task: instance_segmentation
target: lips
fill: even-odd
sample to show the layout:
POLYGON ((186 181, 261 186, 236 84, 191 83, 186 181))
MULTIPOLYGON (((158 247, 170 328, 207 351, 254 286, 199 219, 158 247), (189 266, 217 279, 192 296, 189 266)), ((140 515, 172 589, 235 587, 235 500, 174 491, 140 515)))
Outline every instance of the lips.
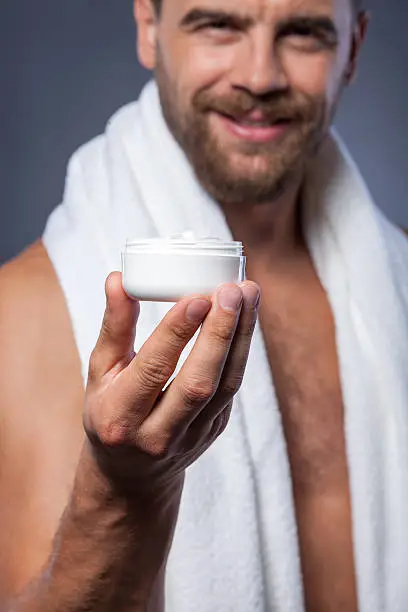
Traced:
POLYGON ((253 142, 269 142, 274 140, 283 135, 290 125, 290 120, 283 118, 274 119, 272 120, 258 111, 254 111, 250 113, 239 117, 234 117, 217 113, 221 123, 230 133, 242 140, 253 142))
POLYGON ((280 119, 272 121, 268 119, 258 119, 258 120, 247 118, 232 118, 231 116, 230 120, 234 121, 239 124, 244 126, 267 127, 271 127, 277 125, 281 125, 288 122, 288 120, 280 119))
POLYGON ((259 111, 253 111, 244 115, 236 116, 230 116, 229 118, 239 123, 246 125, 255 125, 270 126, 276 123, 276 119, 271 120, 268 116, 259 111))

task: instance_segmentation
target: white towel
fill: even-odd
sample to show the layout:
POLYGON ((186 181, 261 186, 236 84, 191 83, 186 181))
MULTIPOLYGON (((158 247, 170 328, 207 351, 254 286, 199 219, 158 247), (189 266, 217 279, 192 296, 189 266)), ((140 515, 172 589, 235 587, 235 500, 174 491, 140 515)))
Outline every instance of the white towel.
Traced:
MULTIPOLYGON (((307 172, 303 218, 305 235, 315 265, 333 309, 345 407, 345 423, 352 503, 354 545, 360 612, 408 612, 408 242, 402 232, 388 221, 373 203, 355 166, 337 137, 332 133, 307 172)), ((302 612, 304 606, 295 517, 288 460, 279 410, 260 331, 257 327, 244 380, 227 431, 199 461, 189 469, 167 575, 167 611, 172 612, 262 612, 302 612)), ((121 109, 109 122, 106 133, 80 149, 69 163, 64 200, 48 220, 43 239, 65 294, 86 379, 89 355, 96 341, 104 309, 104 281, 109 272, 120 267, 120 254, 127 237, 166 236, 191 230, 197 235, 231 239, 230 231, 218 206, 200 187, 184 155, 167 128, 162 115, 156 85, 150 81, 138 101, 121 109)), ((137 350, 167 310, 169 305, 145 304, 142 308, 136 343, 137 350)))

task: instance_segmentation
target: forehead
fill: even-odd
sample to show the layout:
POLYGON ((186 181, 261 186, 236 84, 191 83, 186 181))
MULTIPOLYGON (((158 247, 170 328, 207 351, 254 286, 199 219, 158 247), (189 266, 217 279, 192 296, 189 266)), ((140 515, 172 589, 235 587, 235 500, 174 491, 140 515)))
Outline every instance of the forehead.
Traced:
POLYGON ((351 3, 354 0, 238 0, 164 0, 164 3, 170 11, 179 14, 184 14, 194 9, 199 9, 232 12, 251 17, 256 20, 267 20, 275 18, 281 15, 297 13, 315 13, 321 15, 328 15, 334 18, 350 11, 351 3))

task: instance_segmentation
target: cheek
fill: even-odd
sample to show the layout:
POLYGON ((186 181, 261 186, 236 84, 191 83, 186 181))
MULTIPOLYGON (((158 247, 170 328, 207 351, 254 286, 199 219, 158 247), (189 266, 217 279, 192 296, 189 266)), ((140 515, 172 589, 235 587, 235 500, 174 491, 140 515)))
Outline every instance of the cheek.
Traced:
POLYGON ((291 87, 296 90, 299 90, 312 97, 320 96, 324 97, 329 105, 333 103, 337 96, 344 71, 344 62, 341 52, 334 54, 325 54, 317 55, 313 54, 301 56, 295 53, 289 54, 282 60, 282 65, 291 87))
POLYGON ((171 53, 167 52, 164 60, 166 72, 171 75, 172 78, 177 85, 177 90, 194 93, 200 90, 206 89, 223 80, 228 72, 236 54, 233 49, 216 45, 204 44, 190 40, 188 41, 181 37, 175 41, 171 47, 168 45, 163 47, 167 50, 171 48, 171 53))

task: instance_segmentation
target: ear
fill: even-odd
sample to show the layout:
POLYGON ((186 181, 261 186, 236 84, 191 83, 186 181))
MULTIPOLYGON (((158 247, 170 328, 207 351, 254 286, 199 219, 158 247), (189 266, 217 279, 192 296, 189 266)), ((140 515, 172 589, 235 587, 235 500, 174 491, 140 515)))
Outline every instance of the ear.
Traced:
POLYGON ((152 0, 133 0, 133 7, 134 17, 137 28, 137 52, 139 61, 147 70, 154 70, 156 63, 156 47, 158 20, 153 4, 152 0))
POLYGON ((359 14, 353 29, 352 42, 349 63, 345 76, 347 86, 353 82, 357 73, 357 65, 360 51, 365 39, 370 19, 370 15, 367 11, 363 11, 359 14))

